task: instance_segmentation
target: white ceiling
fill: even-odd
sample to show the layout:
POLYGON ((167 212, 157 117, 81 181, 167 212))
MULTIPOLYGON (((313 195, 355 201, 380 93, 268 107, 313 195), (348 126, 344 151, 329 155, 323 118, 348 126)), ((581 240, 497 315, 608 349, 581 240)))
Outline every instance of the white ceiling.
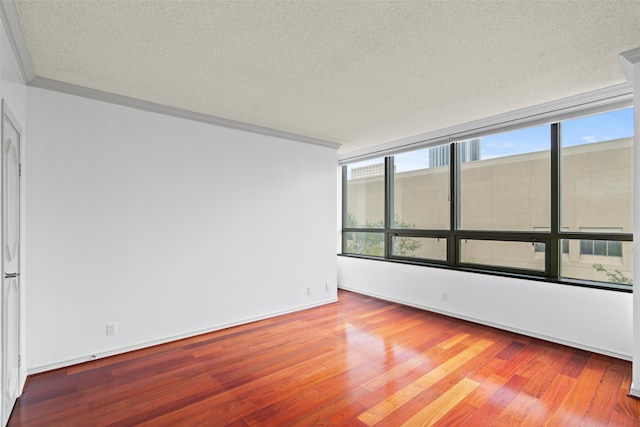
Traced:
POLYGON ((197 1, 108 1, 17 1, 17 5, 34 71, 38 76, 199 113, 343 144, 343 153, 626 82, 617 55, 640 46, 640 1, 197 1))

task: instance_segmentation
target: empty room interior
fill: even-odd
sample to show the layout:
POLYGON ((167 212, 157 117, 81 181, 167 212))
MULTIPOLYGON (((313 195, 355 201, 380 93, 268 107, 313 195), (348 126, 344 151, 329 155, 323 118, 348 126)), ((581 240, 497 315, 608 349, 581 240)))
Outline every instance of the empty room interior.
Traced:
POLYGON ((632 291, 640 270, 634 237, 640 197, 640 158, 633 153, 640 126, 640 2, 636 1, 119 1, 0 1, 0 96, 2 100, 2 204, 1 426, 188 426, 639 425, 640 416, 640 298, 632 291))

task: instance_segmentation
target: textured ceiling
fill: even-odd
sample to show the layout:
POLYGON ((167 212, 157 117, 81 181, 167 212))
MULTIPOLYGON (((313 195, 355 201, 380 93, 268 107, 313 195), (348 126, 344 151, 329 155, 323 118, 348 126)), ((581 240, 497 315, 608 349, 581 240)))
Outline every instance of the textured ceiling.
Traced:
POLYGON ((339 152, 347 152, 618 84, 625 81, 617 55, 640 46, 640 1, 315 1, 19 1, 17 5, 35 75, 191 111, 344 144, 339 152))

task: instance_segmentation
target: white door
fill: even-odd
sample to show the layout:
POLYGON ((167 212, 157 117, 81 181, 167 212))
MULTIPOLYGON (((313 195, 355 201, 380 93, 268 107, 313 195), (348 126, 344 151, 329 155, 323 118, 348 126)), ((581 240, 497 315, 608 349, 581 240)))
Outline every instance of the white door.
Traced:
POLYGON ((2 425, 6 424, 12 409, 19 394, 20 342, 20 144, 21 134, 19 129, 4 100, 2 104, 2 265, 3 274, 2 287, 2 325, 2 425))

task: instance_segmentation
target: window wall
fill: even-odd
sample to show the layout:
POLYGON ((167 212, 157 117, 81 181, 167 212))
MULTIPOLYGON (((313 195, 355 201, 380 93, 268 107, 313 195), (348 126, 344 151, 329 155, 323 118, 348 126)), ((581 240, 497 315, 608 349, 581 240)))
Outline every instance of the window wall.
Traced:
POLYGON ((472 138, 405 152, 343 167, 343 254, 453 268, 532 277, 560 282, 625 290, 630 290, 632 274, 631 242, 633 225, 632 218, 633 111, 629 108, 545 124, 476 136, 472 138))

